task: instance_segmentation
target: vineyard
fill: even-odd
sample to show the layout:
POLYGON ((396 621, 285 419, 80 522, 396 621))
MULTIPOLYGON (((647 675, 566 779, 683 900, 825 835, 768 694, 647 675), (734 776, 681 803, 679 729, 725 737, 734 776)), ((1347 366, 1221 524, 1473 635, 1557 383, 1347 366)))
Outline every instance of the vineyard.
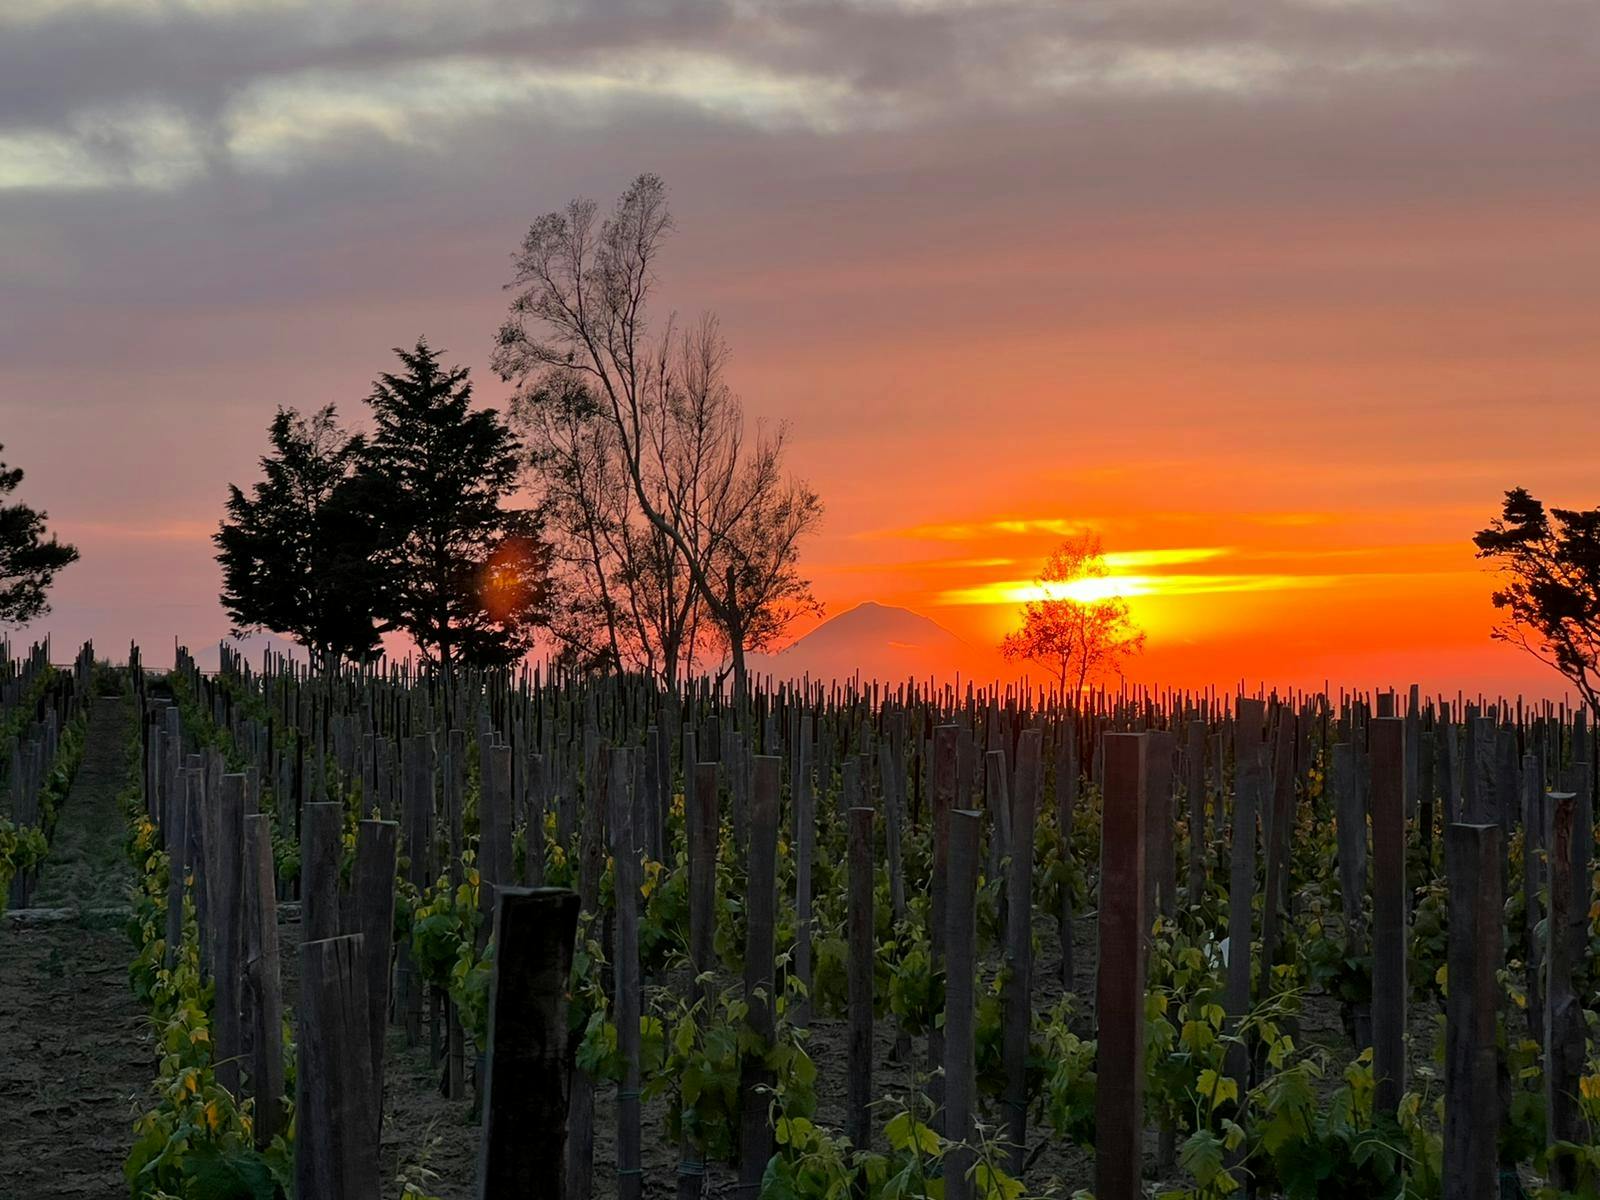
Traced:
POLYGON ((1600 906, 1595 905, 1595 734, 1582 713, 1512 702, 1360 694, 1255 696, 1095 694, 1074 707, 1022 691, 810 686, 755 690, 741 703, 703 688, 667 694, 634 677, 349 670, 319 675, 270 655, 258 671, 224 648, 220 672, 203 674, 183 651, 172 672, 97 667, 87 646, 70 672, 50 668, 46 648, 5 666, 3 736, 14 819, 0 826, 0 868, 17 920, 44 910, 31 900, 84 744, 87 696, 119 707, 122 830, 133 886, 126 959, 150 1079, 125 1123, 123 1179, 135 1197, 619 1196, 1016 1200, 1031 1195, 1371 1197, 1600 1196, 1600 906))

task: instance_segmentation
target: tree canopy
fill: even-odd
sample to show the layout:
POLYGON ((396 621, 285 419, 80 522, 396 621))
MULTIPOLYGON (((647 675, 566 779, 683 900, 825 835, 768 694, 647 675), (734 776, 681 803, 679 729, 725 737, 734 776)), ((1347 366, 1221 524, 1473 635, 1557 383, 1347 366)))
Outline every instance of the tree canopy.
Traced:
POLYGON ((1493 561, 1501 571, 1502 584, 1493 594, 1493 605, 1505 614, 1493 637, 1520 647, 1557 670, 1575 686, 1596 715, 1600 717, 1600 508, 1580 509, 1547 508, 1523 487, 1505 492, 1501 515, 1473 537, 1478 558, 1493 561))
POLYGON ((1059 689, 1081 691, 1089 680, 1119 669, 1125 659, 1143 648, 1145 635, 1134 626, 1127 601, 1115 595, 1095 595, 1095 589, 1080 587, 1074 596, 1072 585, 1108 576, 1100 537, 1085 531, 1066 540, 1050 555, 1035 582, 1037 597, 1025 602, 1022 627, 1005 637, 1001 645, 1002 656, 1011 661, 1031 661, 1049 670, 1059 689))
POLYGON ((290 637, 306 648, 318 670, 347 659, 360 661, 371 656, 379 646, 374 614, 377 581, 370 557, 376 546, 370 522, 358 503, 354 475, 366 449, 365 440, 341 429, 331 404, 307 416, 280 406, 267 431, 271 452, 261 458, 263 477, 248 494, 230 484, 225 516, 214 539, 223 573, 222 602, 238 635, 262 629, 290 637))
POLYGON ((379 375, 367 400, 375 426, 370 435, 352 435, 339 426, 333 405, 308 416, 280 408, 269 429, 270 453, 261 459, 263 478, 248 493, 230 485, 227 512, 214 539, 225 576, 222 599, 238 633, 263 629, 290 636, 307 648, 316 667, 369 658, 380 650, 380 634, 396 630, 409 636, 425 659, 447 672, 458 664, 492 667, 514 662, 529 650, 546 606, 546 556, 538 511, 510 505, 522 465, 519 443, 495 410, 474 407, 467 369, 442 366, 439 353, 421 339, 412 350, 396 349, 401 369, 379 375))
POLYGON ((520 444, 495 410, 471 407, 472 387, 466 367, 442 367, 439 353, 420 338, 413 350, 396 349, 403 370, 380 375, 368 400, 375 424, 356 474, 359 506, 373 525, 380 592, 375 606, 383 628, 408 633, 423 655, 446 672, 456 663, 502 667, 528 652, 547 603, 546 552, 540 541, 541 520, 536 510, 508 506, 522 468, 520 444))
POLYGON ((77 560, 80 555, 74 546, 61 542, 46 529, 47 514, 23 504, 4 501, 17 489, 24 477, 22 469, 8 467, 0 460, 0 624, 23 625, 49 612, 47 594, 57 572, 77 560))

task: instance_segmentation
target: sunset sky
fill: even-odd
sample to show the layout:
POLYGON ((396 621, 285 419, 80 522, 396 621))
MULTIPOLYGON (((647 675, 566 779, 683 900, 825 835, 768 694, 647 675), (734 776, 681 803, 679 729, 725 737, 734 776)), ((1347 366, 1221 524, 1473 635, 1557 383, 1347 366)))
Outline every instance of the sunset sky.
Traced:
POLYGON ((116 654, 134 636, 165 662, 174 634, 197 647, 225 633, 210 542, 228 482, 252 480, 274 405, 338 405, 358 419, 372 378, 421 333, 474 371, 483 400, 505 399, 487 364, 513 250, 532 218, 581 193, 606 203, 645 169, 666 178, 678 226, 660 280, 665 307, 719 313, 748 412, 790 424, 792 465, 821 492, 829 512, 806 560, 830 612, 870 599, 922 611, 975 646, 990 647, 1015 617, 1016 596, 1064 532, 1098 529, 1150 640, 1131 677, 1174 685, 1337 682, 1559 693, 1544 668, 1490 641, 1490 584, 1468 541, 1516 483, 1560 505, 1600 504, 1600 23, 1589 0, 1098 0, 1031 4, 944 0, 688 3, 358 3, 353 0, 6 0, 0 12, 0 438, 24 488, 84 558, 60 578, 49 629, 116 654))

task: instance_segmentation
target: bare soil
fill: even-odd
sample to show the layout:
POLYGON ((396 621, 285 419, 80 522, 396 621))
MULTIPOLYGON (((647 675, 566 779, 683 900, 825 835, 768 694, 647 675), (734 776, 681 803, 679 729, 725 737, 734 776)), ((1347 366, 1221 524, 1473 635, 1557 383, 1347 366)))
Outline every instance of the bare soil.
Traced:
POLYGON ((124 824, 116 799, 122 783, 129 714, 121 700, 96 700, 83 760, 60 815, 50 858, 41 873, 35 906, 78 910, 80 919, 37 923, 0 920, 0 1200, 45 1200, 57 1197, 90 1200, 128 1195, 120 1168, 131 1141, 131 1127, 152 1076, 149 1037, 142 1012, 128 985, 129 942, 116 919, 90 914, 126 903, 131 877, 120 850, 124 824))

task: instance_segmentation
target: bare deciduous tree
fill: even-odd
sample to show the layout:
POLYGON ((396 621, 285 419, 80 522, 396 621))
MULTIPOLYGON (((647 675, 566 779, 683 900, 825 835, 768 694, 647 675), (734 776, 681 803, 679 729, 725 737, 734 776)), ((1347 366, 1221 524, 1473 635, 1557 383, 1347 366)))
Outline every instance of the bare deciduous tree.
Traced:
POLYGON ((670 319, 654 333, 647 318, 658 254, 671 225, 663 183, 643 174, 602 220, 593 201, 578 200, 535 221, 515 258, 511 311, 499 334, 494 364, 501 377, 520 386, 513 413, 549 502, 560 513, 561 561, 586 586, 588 607, 570 612, 566 638, 600 643, 605 659, 643 666, 670 682, 691 670, 713 627, 726 650, 737 694, 746 689, 745 653, 771 644, 798 613, 819 607, 798 570, 799 544, 821 519, 822 505, 815 493, 783 471, 784 431, 748 433, 741 404, 725 380, 726 346, 712 317, 680 331, 670 319))

